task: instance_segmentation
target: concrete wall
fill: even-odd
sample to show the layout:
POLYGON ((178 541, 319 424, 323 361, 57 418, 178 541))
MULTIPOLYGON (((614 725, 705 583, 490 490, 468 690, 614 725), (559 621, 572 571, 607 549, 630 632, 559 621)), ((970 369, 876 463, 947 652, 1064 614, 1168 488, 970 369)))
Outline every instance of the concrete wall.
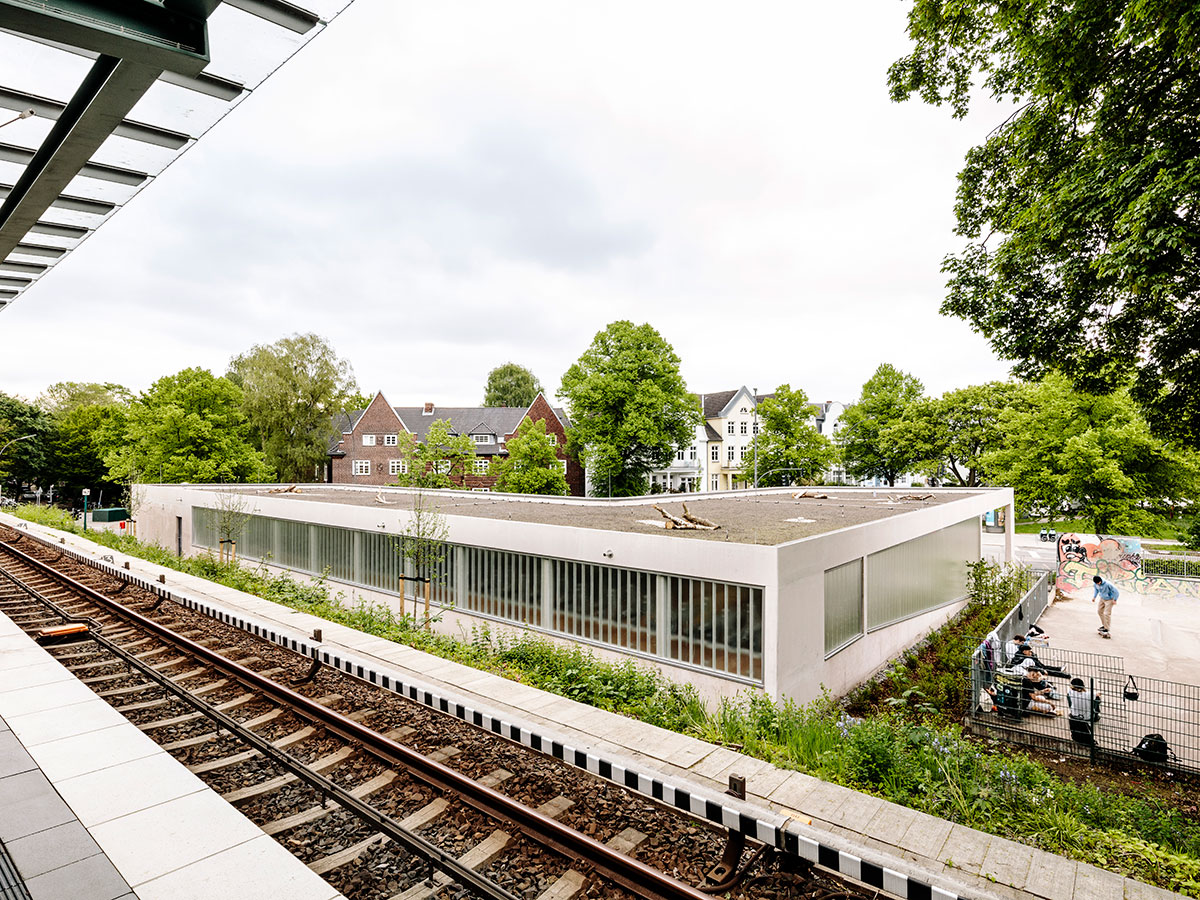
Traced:
MULTIPOLYGON (((836 696, 863 682, 930 631, 947 621, 964 605, 960 602, 952 603, 866 633, 827 659, 824 644, 824 574, 826 570, 983 514, 989 508, 1013 503, 1010 489, 1002 489, 889 518, 781 545, 778 549, 776 639, 788 650, 778 653, 779 665, 774 673, 776 680, 763 686, 774 696, 789 696, 808 699, 819 695, 823 686, 836 696)), ((864 603, 869 602, 864 583, 864 603)))
MULTIPOLYGON (((520 522, 446 515, 449 542, 670 574, 763 586, 763 688, 773 697, 789 696, 804 702, 819 695, 823 685, 836 695, 863 681, 962 607, 956 602, 870 632, 826 659, 824 645, 824 570, 983 514, 985 510, 1012 504, 1011 490, 978 493, 925 509, 773 547, 520 522)), ((267 496, 248 496, 246 513, 399 535, 409 514, 400 510, 267 496)), ((182 517, 183 552, 192 553, 191 507, 214 507, 213 491, 191 486, 148 486, 138 518, 139 537, 175 549, 177 515, 182 517)), ((747 688, 745 681, 655 659, 654 664, 671 677, 693 682, 706 696, 733 695, 747 688)), ((503 627, 488 619, 454 611, 444 617, 438 631, 469 635, 472 625, 487 623, 493 628, 503 627)), ((344 585, 347 595, 360 595, 398 607, 399 597, 344 585)), ((649 658, 605 648, 602 655, 615 658, 630 655, 647 662, 649 658)))

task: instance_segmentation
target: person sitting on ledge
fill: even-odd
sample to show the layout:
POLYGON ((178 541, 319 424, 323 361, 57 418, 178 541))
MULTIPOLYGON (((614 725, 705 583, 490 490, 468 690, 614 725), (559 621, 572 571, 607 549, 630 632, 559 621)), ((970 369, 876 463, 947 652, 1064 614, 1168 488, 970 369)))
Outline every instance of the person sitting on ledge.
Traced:
POLYGON ((1054 675, 1058 677, 1067 677, 1061 666, 1053 666, 1045 664, 1037 657, 1032 648, 1027 643, 1022 645, 1013 664, 1013 668, 1020 668, 1028 670, 1032 668, 1040 669, 1044 673, 1054 675))
POLYGON ((1050 698, 1051 690, 1050 686, 1045 682, 1042 670, 1035 668, 1029 668, 1025 674, 1022 684, 1022 705, 1027 711, 1052 716, 1063 716, 1062 710, 1057 709, 1050 698))
POLYGON ((1069 714, 1069 725, 1073 741, 1086 746, 1094 746, 1094 725, 1099 717, 1099 704, 1101 693, 1093 693, 1088 689, 1083 678, 1073 677, 1070 682, 1071 688, 1067 695, 1069 714))

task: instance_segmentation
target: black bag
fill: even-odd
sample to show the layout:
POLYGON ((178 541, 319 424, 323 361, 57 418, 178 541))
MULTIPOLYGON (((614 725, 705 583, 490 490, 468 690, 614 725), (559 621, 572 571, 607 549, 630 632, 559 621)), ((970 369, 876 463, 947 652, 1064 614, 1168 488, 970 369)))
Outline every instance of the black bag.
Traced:
POLYGON ((1124 690, 1124 698, 1128 701, 1138 701, 1140 694, 1132 675, 1129 675, 1124 690))
POLYGON ((1132 751, 1134 754, 1149 763, 1165 764, 1171 752, 1169 746, 1161 734, 1146 734, 1132 751))
POLYGON ((1101 717, 1101 698, 1097 696, 1092 696, 1092 716, 1091 721, 1094 723, 1099 721, 1101 717))

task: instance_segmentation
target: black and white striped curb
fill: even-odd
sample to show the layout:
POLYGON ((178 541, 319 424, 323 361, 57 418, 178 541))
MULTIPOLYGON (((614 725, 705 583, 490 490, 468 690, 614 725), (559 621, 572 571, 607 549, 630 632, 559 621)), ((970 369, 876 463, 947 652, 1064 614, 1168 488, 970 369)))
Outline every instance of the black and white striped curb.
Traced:
POLYGON ((98 560, 64 546, 48 542, 35 535, 27 535, 76 560, 188 608, 310 658, 316 654, 325 665, 543 753, 595 775, 795 856, 906 900, 968 900, 964 896, 821 842, 800 832, 791 820, 748 805, 734 806, 724 795, 707 796, 693 788, 674 785, 655 772, 644 772, 594 754, 443 694, 421 683, 404 680, 350 653, 332 651, 316 643, 192 597, 169 590, 162 584, 136 575, 112 562, 98 560))

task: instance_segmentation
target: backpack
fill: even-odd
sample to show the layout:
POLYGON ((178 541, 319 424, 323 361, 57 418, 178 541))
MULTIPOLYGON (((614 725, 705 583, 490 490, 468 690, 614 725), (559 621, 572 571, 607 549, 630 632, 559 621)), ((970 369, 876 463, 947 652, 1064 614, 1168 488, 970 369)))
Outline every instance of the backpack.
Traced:
POLYGON ((1150 763, 1165 764, 1171 754, 1169 746, 1161 734, 1146 734, 1132 750, 1133 754, 1150 763))

